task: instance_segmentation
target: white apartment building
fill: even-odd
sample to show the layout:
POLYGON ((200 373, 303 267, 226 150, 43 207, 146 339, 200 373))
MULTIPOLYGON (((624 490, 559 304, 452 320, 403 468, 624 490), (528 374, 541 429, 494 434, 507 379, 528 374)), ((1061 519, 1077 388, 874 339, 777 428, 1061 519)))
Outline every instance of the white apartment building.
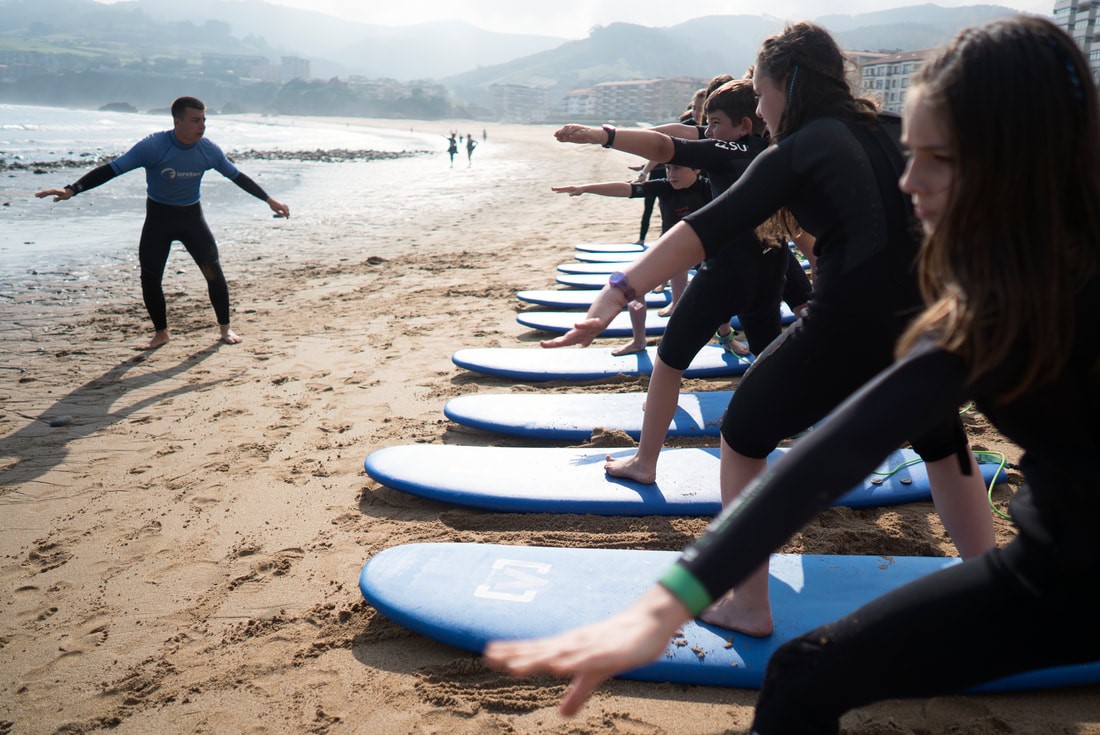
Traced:
POLYGON ((1100 0, 1056 0, 1054 6, 1054 22, 1074 39, 1087 58, 1094 79, 1100 84, 1100 28, 1097 24, 1097 18, 1100 13, 1100 0))

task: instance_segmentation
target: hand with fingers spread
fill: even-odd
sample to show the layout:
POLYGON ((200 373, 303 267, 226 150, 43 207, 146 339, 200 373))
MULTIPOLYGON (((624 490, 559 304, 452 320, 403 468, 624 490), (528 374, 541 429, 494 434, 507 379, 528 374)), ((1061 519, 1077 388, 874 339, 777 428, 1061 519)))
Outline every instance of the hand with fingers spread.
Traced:
POLYGON ((655 586, 629 608, 606 620, 544 639, 524 641, 491 642, 484 651, 486 663, 492 668, 520 676, 547 674, 572 677, 572 682, 559 707, 562 716, 574 716, 600 684, 616 674, 647 664, 662 654, 675 631, 692 617, 687 608, 664 587, 655 586))
POLYGON ((556 139, 560 142, 564 142, 582 144, 603 144, 607 141, 608 135, 606 131, 599 127, 593 127, 575 124, 566 124, 554 133, 556 139))
POLYGON ((624 305, 624 296, 619 289, 605 286, 597 296, 584 319, 575 323, 573 328, 566 333, 553 339, 540 342, 541 346, 545 348, 553 348, 576 345, 587 347, 610 323, 622 310, 624 305))

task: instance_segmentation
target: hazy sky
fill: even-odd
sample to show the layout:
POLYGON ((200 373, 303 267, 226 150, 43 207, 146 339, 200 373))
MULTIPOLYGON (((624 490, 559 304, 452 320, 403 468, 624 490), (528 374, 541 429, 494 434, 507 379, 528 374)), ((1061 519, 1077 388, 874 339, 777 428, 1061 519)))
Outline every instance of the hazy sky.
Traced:
MULTIPOLYGON (((373 24, 397 26, 457 18, 487 30, 512 33, 524 33, 584 39, 592 26, 620 22, 629 22, 649 26, 670 26, 700 16, 729 14, 768 15, 791 20, 811 18, 832 14, 851 14, 921 4, 922 0, 770 0, 766 2, 739 0, 694 0, 687 2, 669 2, 665 0, 558 0, 552 3, 527 0, 407 0, 392 3, 366 2, 360 0, 267 0, 275 3, 311 9, 344 18, 373 24)), ((987 0, 988 4, 995 4, 1034 14, 1052 15, 1055 0, 987 0)), ((945 7, 953 7, 978 4, 972 0, 935 0, 935 4, 945 7)))

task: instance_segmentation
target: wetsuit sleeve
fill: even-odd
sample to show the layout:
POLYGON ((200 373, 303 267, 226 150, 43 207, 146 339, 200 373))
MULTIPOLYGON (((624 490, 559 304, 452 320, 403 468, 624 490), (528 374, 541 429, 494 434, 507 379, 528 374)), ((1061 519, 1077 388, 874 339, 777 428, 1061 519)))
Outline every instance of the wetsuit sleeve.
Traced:
POLYGON ((74 183, 65 187, 73 190, 73 194, 78 194, 84 191, 100 186, 118 175, 110 164, 105 164, 90 171, 74 183))
POLYGON ((722 248, 732 242, 729 234, 752 231, 782 207, 801 183, 801 178, 792 170, 789 160, 791 146, 771 146, 758 155, 734 184, 706 206, 684 218, 700 238, 708 258, 714 257, 722 248))
POLYGON ((263 201, 267 201, 269 196, 262 187, 261 187, 243 172, 238 171, 236 177, 231 179, 235 184, 248 193, 263 201))
POLYGON ((658 581, 696 614, 744 579, 795 532, 868 475, 883 459, 910 435, 924 432, 966 399, 962 360, 933 346, 928 340, 850 397, 819 427, 797 443, 787 456, 774 463, 713 521, 708 529, 658 581))
POLYGON ((677 138, 672 138, 674 149, 673 155, 668 163, 685 167, 710 171, 720 171, 729 168, 729 160, 726 155, 717 151, 715 147, 715 141, 710 139, 692 140, 677 138))

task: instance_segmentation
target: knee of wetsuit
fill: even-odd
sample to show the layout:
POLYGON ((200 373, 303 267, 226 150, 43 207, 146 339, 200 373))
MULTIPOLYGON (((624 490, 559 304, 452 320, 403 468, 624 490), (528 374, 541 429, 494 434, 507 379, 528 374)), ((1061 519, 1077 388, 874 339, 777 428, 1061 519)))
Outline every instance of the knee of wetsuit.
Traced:
POLYGON ((822 681, 816 670, 815 661, 819 660, 828 644, 828 640, 812 638, 813 633, 788 642, 777 649, 769 661, 757 705, 752 732, 767 735, 775 733, 810 733, 833 734, 839 732, 839 715, 828 706, 830 682, 822 681))
POLYGON ((218 282, 224 280, 224 275, 220 265, 220 261, 217 260, 210 263, 200 265, 200 270, 208 282, 218 282))

